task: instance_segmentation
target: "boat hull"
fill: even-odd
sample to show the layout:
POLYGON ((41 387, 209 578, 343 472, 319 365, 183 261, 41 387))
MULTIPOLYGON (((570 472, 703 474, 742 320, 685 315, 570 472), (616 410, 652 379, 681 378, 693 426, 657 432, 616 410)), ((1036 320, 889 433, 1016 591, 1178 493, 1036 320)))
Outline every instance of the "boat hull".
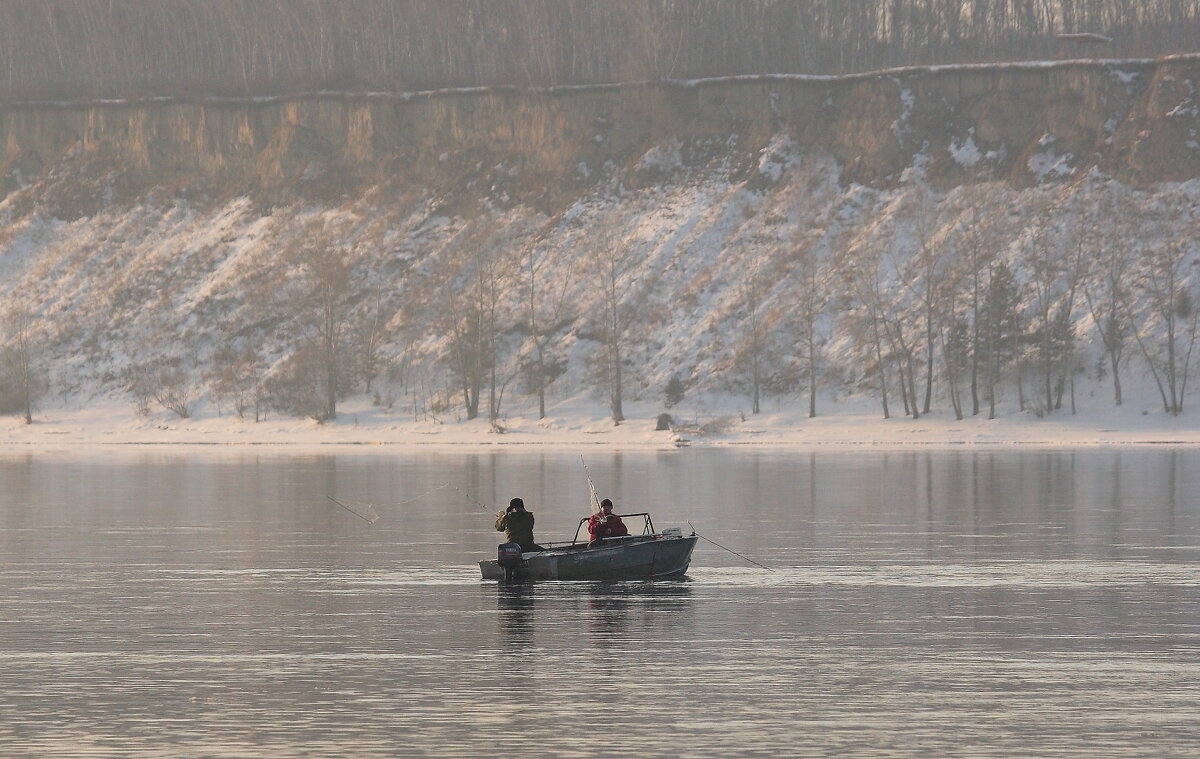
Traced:
MULTIPOLYGON (((696 536, 638 538, 595 547, 552 549, 541 552, 524 554, 524 564, 516 573, 515 580, 628 580, 662 578, 682 575, 688 568, 692 552, 697 541, 696 536)), ((484 560, 479 563, 483 579, 505 581, 505 570, 494 560, 484 560)))

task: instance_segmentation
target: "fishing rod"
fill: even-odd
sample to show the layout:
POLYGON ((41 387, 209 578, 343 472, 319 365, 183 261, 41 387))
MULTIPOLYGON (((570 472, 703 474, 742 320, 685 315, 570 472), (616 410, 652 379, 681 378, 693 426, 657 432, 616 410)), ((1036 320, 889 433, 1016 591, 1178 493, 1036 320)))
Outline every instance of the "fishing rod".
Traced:
POLYGON ((603 509, 586 464, 583 454, 580 455, 581 460, 592 498, 595 508, 592 514, 600 513, 601 517, 600 522, 607 523, 607 517, 603 515, 603 509))
POLYGON ((769 567, 732 550, 696 532, 690 520, 688 524, 691 529, 693 534, 713 545, 734 555, 771 572, 775 572, 775 570, 769 567))

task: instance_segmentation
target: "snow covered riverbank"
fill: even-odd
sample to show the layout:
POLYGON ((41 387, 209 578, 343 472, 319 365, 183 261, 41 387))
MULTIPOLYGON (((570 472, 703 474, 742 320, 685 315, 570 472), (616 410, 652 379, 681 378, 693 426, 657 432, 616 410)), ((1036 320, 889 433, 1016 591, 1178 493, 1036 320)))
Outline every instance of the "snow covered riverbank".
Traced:
POLYGON ((0 418, 0 447, 80 446, 121 444, 467 446, 581 448, 600 446, 633 449, 667 449, 683 446, 765 446, 778 448, 952 446, 1017 446, 1200 445, 1200 419, 1194 411, 1175 418, 1143 405, 1059 413, 1042 418, 1007 408, 992 421, 984 414, 958 421, 945 410, 914 420, 903 415, 883 420, 876 405, 845 403, 814 419, 807 418, 805 403, 764 405, 763 413, 751 416, 731 403, 684 404, 671 410, 676 424, 674 430, 655 431, 660 404, 628 404, 626 422, 615 426, 594 403, 566 403, 551 409, 547 419, 517 415, 502 419, 499 433, 484 419, 468 421, 451 418, 415 420, 410 413, 351 402, 342 406, 336 421, 324 423, 272 415, 264 421, 240 420, 228 414, 200 413, 186 420, 164 412, 139 419, 125 404, 114 403, 77 410, 47 409, 35 415, 34 423, 26 426, 19 417, 0 418))

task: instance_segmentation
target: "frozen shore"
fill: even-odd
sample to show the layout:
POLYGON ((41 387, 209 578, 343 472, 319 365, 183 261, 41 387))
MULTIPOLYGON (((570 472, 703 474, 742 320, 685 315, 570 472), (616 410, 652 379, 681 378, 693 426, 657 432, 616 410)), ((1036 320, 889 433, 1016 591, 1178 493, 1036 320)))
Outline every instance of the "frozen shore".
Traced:
POLYGON ((49 408, 36 413, 32 425, 15 416, 0 417, 0 446, 180 445, 340 445, 522 447, 579 448, 602 446, 629 449, 669 449, 680 447, 756 446, 779 448, 953 446, 1020 446, 1065 447, 1132 445, 1200 445, 1200 418, 1194 411, 1175 418, 1151 407, 1130 405, 1071 414, 1065 410, 1039 418, 1036 414, 1006 409, 991 421, 984 414, 958 421, 947 411, 938 411, 915 420, 899 414, 885 420, 872 404, 842 404, 810 420, 805 405, 764 405, 763 414, 751 415, 731 404, 685 404, 670 411, 676 424, 672 430, 656 431, 656 419, 663 410, 660 404, 627 403, 626 421, 617 426, 593 403, 566 403, 552 409, 546 419, 538 420, 535 414, 514 414, 499 420, 499 432, 484 419, 467 421, 454 417, 414 419, 413 414, 353 402, 342 405, 337 420, 325 423, 271 415, 260 423, 208 410, 185 420, 165 412, 137 418, 126 404, 114 403, 75 410, 49 408))

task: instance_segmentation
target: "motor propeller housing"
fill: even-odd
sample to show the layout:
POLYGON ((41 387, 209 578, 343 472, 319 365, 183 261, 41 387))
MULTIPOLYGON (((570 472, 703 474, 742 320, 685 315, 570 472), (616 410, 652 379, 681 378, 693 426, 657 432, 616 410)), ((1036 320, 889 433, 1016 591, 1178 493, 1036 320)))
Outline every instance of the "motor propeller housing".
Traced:
POLYGON ((506 583, 512 582, 518 569, 524 565, 521 546, 518 543, 508 542, 497 545, 497 562, 504 570, 506 583))

